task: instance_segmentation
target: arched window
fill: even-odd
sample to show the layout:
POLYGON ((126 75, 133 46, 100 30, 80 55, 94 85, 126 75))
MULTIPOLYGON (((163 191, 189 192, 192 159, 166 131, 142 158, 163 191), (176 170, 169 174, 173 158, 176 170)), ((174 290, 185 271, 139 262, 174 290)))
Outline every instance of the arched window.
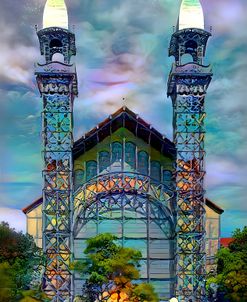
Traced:
POLYGON ((122 144, 118 142, 114 142, 113 144, 112 142, 112 163, 116 162, 117 161, 121 162, 122 161, 122 157, 123 149, 122 144))
POLYGON ((141 152, 138 152, 138 172, 145 175, 148 175, 148 161, 149 163, 148 157, 149 157, 147 152, 143 151, 139 151, 141 152))
POLYGON ((136 168, 136 146, 135 144, 131 142, 127 142, 125 145, 125 162, 131 169, 135 170, 136 168))
POLYGON ((173 182, 172 172, 169 170, 164 170, 163 173, 163 182, 167 187, 172 188, 173 182))
POLYGON ((90 162, 89 160, 86 164, 86 179, 87 181, 96 176, 97 174, 97 162, 92 160, 90 162))
POLYGON ((100 172, 106 169, 110 166, 110 156, 109 152, 105 151, 101 151, 100 153, 99 151, 99 172, 100 172))
POLYGON ((50 48, 61 48, 62 46, 62 42, 58 39, 52 39, 50 42, 50 48))
POLYGON ((74 182, 75 190, 79 188, 78 187, 82 185, 84 181, 84 170, 80 169, 78 170, 76 170, 75 173, 75 178, 74 182))
POLYGON ((161 180, 161 166, 159 162, 157 161, 151 161, 151 177, 156 180, 159 181, 161 180))

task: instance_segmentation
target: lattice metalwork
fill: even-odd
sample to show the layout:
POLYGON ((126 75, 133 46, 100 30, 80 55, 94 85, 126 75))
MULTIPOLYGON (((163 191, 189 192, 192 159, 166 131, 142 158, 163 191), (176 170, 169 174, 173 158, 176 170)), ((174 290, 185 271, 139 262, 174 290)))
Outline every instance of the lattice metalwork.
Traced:
POLYGON ((42 31, 38 33, 40 40, 42 54, 45 54, 47 61, 45 65, 36 65, 36 74, 38 86, 43 100, 43 147, 44 164, 43 177, 44 181, 43 194, 43 249, 47 259, 43 285, 43 289, 53 302, 73 301, 72 275, 69 266, 72 253, 71 249, 72 243, 72 232, 71 230, 73 205, 72 194, 72 177, 73 165, 72 158, 73 136, 72 132, 73 128, 73 113, 72 115, 74 97, 77 95, 77 85, 75 67, 64 63, 52 62, 51 54, 58 52, 62 53, 68 63, 71 54, 65 53, 70 47, 62 48, 63 44, 69 43, 68 38, 74 35, 62 29, 51 28, 42 31), (60 49, 52 48, 53 44, 48 42, 55 39, 59 40, 61 45, 60 49))
POLYGON ((118 237, 119 244, 124 246, 136 248, 142 252, 140 272, 142 281, 151 282, 156 288, 162 301, 167 300, 170 296, 170 291, 173 285, 174 279, 173 258, 174 260, 174 247, 173 242, 175 231, 175 220, 173 204, 174 200, 174 191, 147 176, 136 173, 128 172, 121 172, 102 175, 94 178, 77 190, 74 197, 75 203, 74 222, 73 231, 74 229, 75 258, 84 256, 81 252, 85 247, 87 239, 100 233, 108 232, 112 233, 118 237))
POLYGON ((82 215, 81 213, 85 211, 85 210, 93 201, 97 199, 99 195, 113 194, 123 192, 135 195, 138 194, 144 196, 148 196, 153 199, 158 201, 163 205, 167 212, 167 217, 168 215, 173 222, 174 212, 174 191, 170 188, 159 182, 154 181, 148 176, 137 173, 127 172, 121 172, 117 173, 110 173, 98 176, 92 179, 86 183, 76 191, 74 198, 74 215, 75 219, 74 230, 76 230, 78 221, 76 219, 82 215))
POLYGON ((173 102, 174 126, 174 142, 177 149, 176 172, 177 211, 177 222, 176 231, 177 235, 176 262, 176 268, 177 280, 176 295, 180 301, 192 301, 201 302, 206 301, 205 286, 206 265, 205 242, 205 210, 204 189, 203 182, 205 173, 204 160, 205 156, 204 143, 204 138, 205 134, 204 123, 205 116, 204 101, 206 91, 212 77, 211 68, 202 65, 203 53, 201 49, 205 50, 207 39, 211 35, 202 30, 192 29, 179 31, 174 34, 171 41, 170 54, 175 56, 176 62, 173 66, 170 76, 168 86, 168 95, 171 96, 173 102), (180 54, 182 48, 182 54, 191 52, 193 62, 184 65, 180 65, 181 59, 180 54), (190 45, 194 47, 192 52, 190 45))

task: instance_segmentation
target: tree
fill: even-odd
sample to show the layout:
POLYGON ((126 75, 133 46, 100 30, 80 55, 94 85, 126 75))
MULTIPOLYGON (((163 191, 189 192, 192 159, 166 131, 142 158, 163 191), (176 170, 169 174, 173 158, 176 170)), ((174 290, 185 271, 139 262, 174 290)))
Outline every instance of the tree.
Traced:
POLYGON ((17 232, 13 229, 9 227, 8 223, 2 221, 0 224, 0 297, 0 302, 3 301, 14 302, 22 300, 23 301, 33 301, 30 299, 37 299, 35 301, 42 301, 38 299, 43 299, 40 287, 40 274, 37 274, 41 268, 43 263, 42 251, 36 246, 32 237, 21 232, 17 232))
POLYGON ((238 228, 233 234, 233 241, 228 248, 221 248, 217 254, 217 275, 208 279, 207 286, 209 287, 213 283, 218 285, 218 292, 221 293, 220 295, 224 296, 225 301, 238 302, 242 302, 247 301, 247 227, 244 227, 242 231, 238 228))
POLYGON ((83 288, 83 301, 89 302, 100 301, 119 301, 123 302, 127 301, 140 302, 144 301, 153 302, 158 301, 158 297, 154 292, 153 287, 149 284, 143 284, 137 285, 133 283, 133 280, 137 280, 140 276, 138 268, 140 266, 141 252, 134 249, 122 247, 116 244, 117 237, 110 234, 106 233, 87 240, 87 246, 84 252, 87 258, 83 261, 79 261, 72 264, 72 269, 87 277, 86 282, 83 288))

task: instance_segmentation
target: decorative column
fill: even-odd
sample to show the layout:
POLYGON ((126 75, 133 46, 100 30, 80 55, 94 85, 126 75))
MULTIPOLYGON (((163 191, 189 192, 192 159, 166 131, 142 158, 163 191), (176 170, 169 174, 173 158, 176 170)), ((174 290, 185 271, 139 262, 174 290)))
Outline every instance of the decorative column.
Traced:
MULTIPOLYGON (((45 11, 48 17, 51 5, 55 24, 50 27, 45 28, 37 32, 40 44, 41 53, 45 58, 45 64, 36 64, 35 74, 37 79, 38 86, 43 102, 43 111, 42 115, 43 127, 43 154, 44 162, 43 177, 44 181, 43 190, 43 250, 46 257, 46 264, 43 282, 43 289, 53 302, 72 301, 73 297, 73 288, 72 275, 69 268, 72 253, 71 249, 72 245, 72 227, 71 229, 73 208, 72 189, 73 189, 72 180, 73 162, 72 158, 73 136, 73 105, 74 97, 77 96, 77 80, 75 66, 70 64, 70 60, 71 56, 76 54, 75 43, 75 36, 66 28, 59 27, 61 18, 61 1, 66 9, 64 2, 60 0, 57 8, 55 2, 47 0, 45 11), (57 62, 53 60, 53 55, 58 53, 63 56, 63 62, 57 62), (56 9, 60 9, 58 14, 60 19, 56 21, 56 9)), ((67 15, 67 10, 62 12, 67 15)), ((44 14, 44 25, 46 20, 44 14)))
POLYGON ((172 36, 168 55, 176 57, 170 73, 168 84, 168 96, 172 98, 173 110, 174 141, 177 150, 176 169, 176 193, 177 197, 176 208, 177 217, 176 230, 176 274, 177 278, 176 287, 176 296, 178 300, 184 302, 191 301, 201 302, 206 301, 205 285, 206 267, 205 238, 205 215, 204 180, 205 170, 204 161, 205 157, 204 140, 205 133, 204 120, 206 115, 204 106, 204 102, 207 90, 212 77, 211 66, 203 66, 203 58, 205 54, 207 40, 211 34, 205 31, 200 18, 198 24, 193 23, 193 26, 198 26, 198 28, 192 28, 189 23, 194 21, 193 14, 198 12, 198 5, 199 1, 185 0, 182 3, 177 31, 172 36), (183 62, 183 55, 189 56, 188 62, 183 62), (190 4, 192 2, 189 13, 185 6, 190 4), (192 6, 196 4, 196 8, 192 6))

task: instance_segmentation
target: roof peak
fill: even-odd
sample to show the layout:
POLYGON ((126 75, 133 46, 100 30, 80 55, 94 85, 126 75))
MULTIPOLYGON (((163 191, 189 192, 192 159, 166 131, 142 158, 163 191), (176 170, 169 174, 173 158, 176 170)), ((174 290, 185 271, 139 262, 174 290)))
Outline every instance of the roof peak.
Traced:
POLYGON ((147 143, 153 145, 156 149, 169 156, 173 158, 175 157, 176 152, 174 143, 172 142, 139 116, 132 111, 128 107, 124 106, 116 111, 103 121, 96 126, 75 142, 73 150, 74 158, 76 158, 84 152, 88 151, 93 147, 100 141, 104 139, 109 136, 118 129, 123 127, 132 132, 135 136, 140 138, 147 143))

